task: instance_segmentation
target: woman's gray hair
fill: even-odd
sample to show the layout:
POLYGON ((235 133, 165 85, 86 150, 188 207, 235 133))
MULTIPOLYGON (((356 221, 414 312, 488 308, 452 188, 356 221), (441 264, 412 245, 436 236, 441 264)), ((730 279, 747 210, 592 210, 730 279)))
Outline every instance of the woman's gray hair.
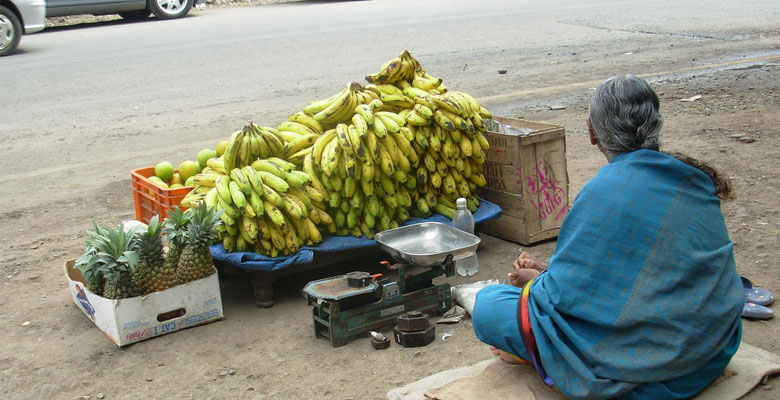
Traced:
POLYGON ((641 78, 631 75, 623 75, 609 78, 598 87, 591 100, 589 114, 595 136, 603 148, 614 155, 641 149, 659 150, 659 138, 664 119, 659 112, 659 99, 649 84, 641 78))

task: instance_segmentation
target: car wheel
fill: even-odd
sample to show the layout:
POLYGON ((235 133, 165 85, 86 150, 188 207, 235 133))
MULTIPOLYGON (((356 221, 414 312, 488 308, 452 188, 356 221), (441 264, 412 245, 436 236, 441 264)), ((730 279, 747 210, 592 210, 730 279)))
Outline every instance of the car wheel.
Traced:
POLYGON ((119 13, 119 14, 124 20, 133 21, 138 20, 145 19, 149 17, 151 12, 148 8, 141 10, 119 13))
POLYGON ((17 47, 23 33, 19 19, 10 9, 0 6, 0 56, 4 56, 8 54, 17 47))
POLYGON ((185 16, 190 10, 193 4, 193 0, 149 0, 149 7, 152 13, 159 19, 173 19, 185 16))

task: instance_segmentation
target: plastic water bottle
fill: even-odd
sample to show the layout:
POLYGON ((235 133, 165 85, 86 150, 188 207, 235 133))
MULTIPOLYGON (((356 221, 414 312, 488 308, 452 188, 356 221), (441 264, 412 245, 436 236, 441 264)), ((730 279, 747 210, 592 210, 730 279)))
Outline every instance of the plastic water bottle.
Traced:
MULTIPOLYGON (((453 227, 457 228, 473 235, 475 223, 473 217, 467 206, 467 200, 464 198, 457 198, 456 203, 457 209, 453 218, 452 223, 453 227)), ((478 270, 478 259, 475 251, 475 253, 471 256, 455 261, 456 270, 459 275, 464 276, 472 276, 476 274, 478 270)))

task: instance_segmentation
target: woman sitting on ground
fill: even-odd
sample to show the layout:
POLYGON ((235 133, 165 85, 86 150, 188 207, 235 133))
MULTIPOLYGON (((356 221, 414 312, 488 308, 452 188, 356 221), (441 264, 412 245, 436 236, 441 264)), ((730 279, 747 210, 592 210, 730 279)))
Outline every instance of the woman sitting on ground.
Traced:
POLYGON ((590 139, 609 161, 580 191, 562 225, 555 252, 548 265, 524 254, 514 263, 515 271, 509 274, 512 285, 490 285, 478 293, 473 314, 475 335, 505 361, 527 360, 536 367, 545 381, 569 398, 680 399, 696 395, 720 375, 739 346, 741 334, 741 312, 745 301, 739 276, 736 272, 733 249, 720 208, 720 200, 732 198, 729 181, 711 167, 683 155, 660 152, 659 137, 663 119, 659 112, 659 100, 652 88, 643 79, 630 75, 613 77, 601 84, 591 99, 588 123, 590 139))

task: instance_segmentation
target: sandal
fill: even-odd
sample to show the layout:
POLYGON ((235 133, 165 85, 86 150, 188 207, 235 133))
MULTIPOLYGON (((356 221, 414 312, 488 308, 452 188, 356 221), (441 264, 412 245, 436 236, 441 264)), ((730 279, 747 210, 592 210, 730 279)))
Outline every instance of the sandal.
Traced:
POLYGON ((758 288, 754 288, 751 281, 747 278, 743 276, 740 276, 743 286, 744 290, 744 294, 747 302, 751 302, 758 305, 762 306, 766 306, 770 304, 774 301, 774 297, 772 293, 766 289, 758 288))
POLYGON ((750 302, 746 302, 743 308, 742 314, 742 318, 749 319, 755 319, 762 320, 771 319, 774 314, 772 310, 764 306, 760 305, 750 302))

